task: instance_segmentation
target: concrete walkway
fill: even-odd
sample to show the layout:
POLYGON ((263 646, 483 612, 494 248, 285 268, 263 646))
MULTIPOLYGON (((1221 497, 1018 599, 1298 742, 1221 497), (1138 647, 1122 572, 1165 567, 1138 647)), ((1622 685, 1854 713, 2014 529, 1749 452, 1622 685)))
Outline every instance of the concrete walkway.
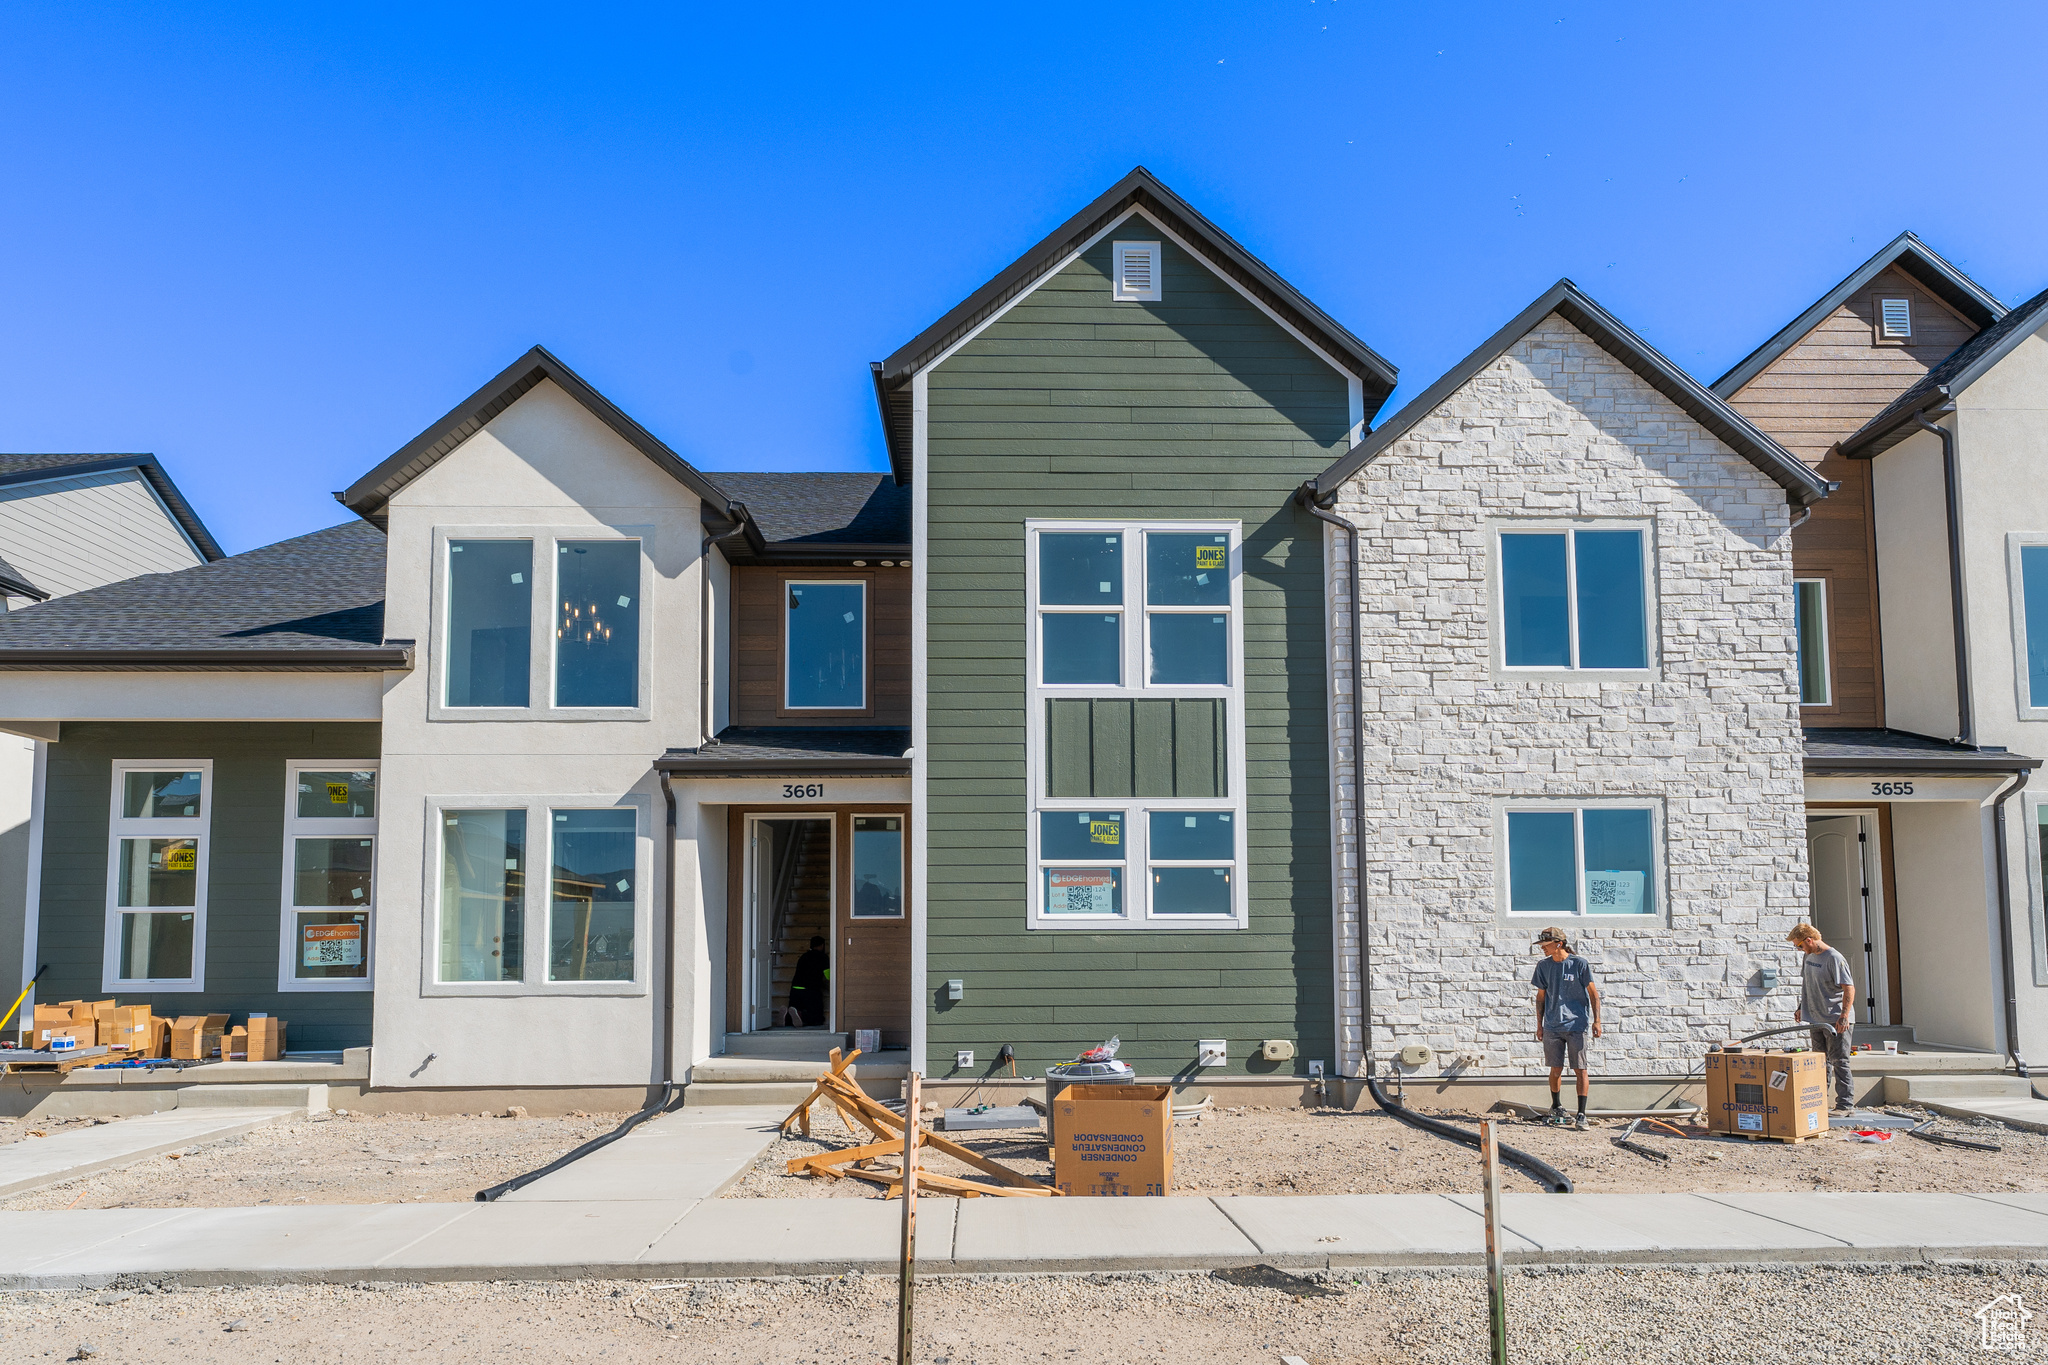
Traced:
MULTIPOLYGON (((750 1276, 889 1272, 895 1263, 901 1206, 880 1200, 622 1200, 412 1205, 303 1206, 197 1210, 100 1210, 0 1213, 0 1289, 98 1288, 140 1279, 188 1284, 750 1276)), ((920 1207, 919 1262, 924 1274, 1194 1270, 1266 1263, 1289 1268, 1477 1266, 1483 1255, 1483 1225, 1476 1196, 1368 1195, 1363 1196, 929 1201, 920 1207)), ((1647 1264, 2048 1259, 2048 1194, 1507 1194, 1508 1259, 1515 1264, 1647 1264)))
POLYGON ((305 1111, 301 1108, 271 1107, 173 1109, 60 1133, 46 1138, 25 1137, 0 1149, 0 1199, 94 1173, 122 1167, 188 1146, 219 1141, 305 1111))
POLYGON ((503 1197, 500 1202, 637 1201, 671 1203, 714 1198, 737 1180, 772 1140, 789 1107, 723 1106, 675 1109, 636 1127, 626 1136, 556 1172, 503 1197))

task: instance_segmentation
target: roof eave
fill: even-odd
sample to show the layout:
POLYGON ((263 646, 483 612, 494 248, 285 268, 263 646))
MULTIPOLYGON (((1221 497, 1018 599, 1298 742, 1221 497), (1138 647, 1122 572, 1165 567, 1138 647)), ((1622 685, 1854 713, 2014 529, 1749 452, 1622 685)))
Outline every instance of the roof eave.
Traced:
POLYGON ((409 671, 414 667, 411 647, 386 647, 355 649, 178 649, 0 648, 0 670, 13 671, 409 671))
POLYGON ((1719 397, 1730 398, 1886 269, 1895 265, 1980 329, 2003 317, 2008 310, 2000 301, 1910 232, 1904 232, 1858 267, 1788 324, 1709 386, 1719 397))
POLYGON ((715 506, 730 506, 730 497, 543 347, 537 345, 336 497, 344 506, 382 529, 389 498, 481 429, 543 379, 551 381, 671 477, 715 506))
POLYGON ((1747 420, 1567 280, 1562 279, 1311 482, 1326 497, 1411 429, 1554 312, 1672 401, 1725 444, 1752 462, 1785 489, 1788 500, 1801 507, 1828 495, 1833 486, 1747 420))
POLYGON ((1867 773, 2007 773, 2037 769, 2043 765, 2043 759, 2014 754, 1971 753, 1858 757, 1810 756, 1804 759, 1804 771, 1811 775, 1853 775, 1867 773))
POLYGON ((655 761, 655 770, 675 775, 746 778, 783 776, 828 777, 883 777, 908 776, 912 765, 911 758, 835 758, 811 760, 792 758, 755 759, 718 759, 685 754, 666 756, 655 761))
POLYGON ((41 589, 24 578, 9 574, 0 574, 0 595, 27 597, 38 602, 50 600, 51 594, 41 589))
POLYGON ((145 480, 205 562, 215 562, 228 557, 155 456, 147 453, 126 453, 72 464, 18 472, 0 477, 0 487, 7 487, 134 468, 145 480))

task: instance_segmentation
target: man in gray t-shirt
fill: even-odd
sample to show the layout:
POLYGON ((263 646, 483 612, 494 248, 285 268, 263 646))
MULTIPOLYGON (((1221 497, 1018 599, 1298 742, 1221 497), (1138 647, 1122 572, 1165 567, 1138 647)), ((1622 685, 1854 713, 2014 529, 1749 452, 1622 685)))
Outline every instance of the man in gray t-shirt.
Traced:
POLYGON ((1810 1028, 1812 1047, 1827 1056, 1836 1094, 1836 1112, 1853 1108, 1854 1090, 1850 1065, 1855 987, 1848 962, 1842 954, 1828 945, 1814 925, 1801 923, 1786 938, 1803 953, 1801 1002, 1794 1022, 1828 1024, 1834 1032, 1819 1028, 1810 1028))

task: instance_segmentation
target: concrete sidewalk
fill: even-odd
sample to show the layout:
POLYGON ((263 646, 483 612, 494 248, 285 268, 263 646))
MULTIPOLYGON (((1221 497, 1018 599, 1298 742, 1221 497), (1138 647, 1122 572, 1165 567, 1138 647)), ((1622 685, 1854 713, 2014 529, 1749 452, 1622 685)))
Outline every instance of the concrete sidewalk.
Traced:
POLYGON ((555 1172, 503 1197, 503 1203, 644 1201, 674 1203, 714 1198, 735 1181, 773 1139, 789 1108, 726 1105, 672 1110, 636 1127, 624 1137, 555 1172))
MULTIPOLYGON (((211 1210, 100 1210, 0 1213, 0 1289, 87 1288, 163 1279, 185 1284, 809 1275, 891 1272, 896 1260, 901 1206, 881 1200, 542 1199, 519 1203, 261 1207, 211 1210)), ((1478 1266, 1483 1254, 1483 1224, 1474 1195, 1366 1195, 1134 1199, 930 1199, 920 1207, 919 1263, 924 1274, 1101 1272, 1224 1268, 1262 1262, 1293 1269, 1478 1266)), ((1507 1194, 1504 1219, 1511 1263, 1632 1265, 2048 1259, 2048 1194, 1783 1194, 1507 1194)))

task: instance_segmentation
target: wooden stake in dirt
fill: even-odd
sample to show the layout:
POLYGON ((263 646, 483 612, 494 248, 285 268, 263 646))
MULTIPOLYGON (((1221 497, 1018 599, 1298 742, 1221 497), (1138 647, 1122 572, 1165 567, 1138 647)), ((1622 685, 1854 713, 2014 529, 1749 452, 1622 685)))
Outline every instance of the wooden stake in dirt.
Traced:
POLYGON ((1501 1197, 1499 1152, 1494 1121, 1482 1121, 1480 1125, 1483 1180, 1487 1290, 1489 1314, 1490 1359, 1493 1365, 1507 1365, 1505 1291, 1500 1214, 1501 1197))
POLYGON ((899 1293, 899 1330, 898 1365, 911 1365, 914 1288, 915 1220, 918 1179, 917 1156, 922 1129, 920 1120, 920 1074, 913 1070, 908 1075, 905 1093, 905 1119, 903 1143, 901 1188, 903 1212, 899 1293))

